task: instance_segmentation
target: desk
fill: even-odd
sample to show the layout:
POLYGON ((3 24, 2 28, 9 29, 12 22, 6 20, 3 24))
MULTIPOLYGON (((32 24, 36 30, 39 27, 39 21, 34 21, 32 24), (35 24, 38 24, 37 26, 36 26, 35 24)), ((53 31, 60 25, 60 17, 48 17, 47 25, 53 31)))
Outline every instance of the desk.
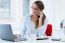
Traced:
POLYGON ((65 43, 65 42, 57 41, 52 41, 51 39, 45 40, 35 40, 31 41, 33 40, 27 41, 26 41, 14 42, 2 40, 0 38, 0 43, 65 43))

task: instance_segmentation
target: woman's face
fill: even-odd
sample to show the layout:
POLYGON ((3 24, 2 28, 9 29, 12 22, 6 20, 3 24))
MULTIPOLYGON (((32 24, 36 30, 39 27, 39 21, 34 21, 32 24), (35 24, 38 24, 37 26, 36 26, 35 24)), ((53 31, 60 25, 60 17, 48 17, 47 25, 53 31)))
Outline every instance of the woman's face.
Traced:
POLYGON ((32 14, 34 15, 38 15, 40 11, 40 10, 35 3, 32 5, 32 14))

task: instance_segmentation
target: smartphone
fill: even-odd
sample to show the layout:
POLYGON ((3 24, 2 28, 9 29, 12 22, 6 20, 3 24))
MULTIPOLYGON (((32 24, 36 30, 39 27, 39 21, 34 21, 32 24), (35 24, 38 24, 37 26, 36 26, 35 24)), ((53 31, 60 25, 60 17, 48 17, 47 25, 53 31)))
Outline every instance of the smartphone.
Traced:
POLYGON ((37 38, 39 39, 35 39, 38 40, 47 40, 49 38, 37 38))
POLYGON ((52 39, 50 40, 56 41, 60 41, 62 39, 52 39))
POLYGON ((40 17, 40 16, 42 13, 40 10, 38 17, 39 19, 40 17))
POLYGON ((39 14, 38 17, 39 18, 40 18, 39 14))

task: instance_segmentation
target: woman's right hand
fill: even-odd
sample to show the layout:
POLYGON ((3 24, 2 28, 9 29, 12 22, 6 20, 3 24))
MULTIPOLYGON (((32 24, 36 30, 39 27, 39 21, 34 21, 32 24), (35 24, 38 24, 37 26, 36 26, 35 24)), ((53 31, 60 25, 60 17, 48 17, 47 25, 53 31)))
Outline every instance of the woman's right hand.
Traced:
POLYGON ((22 37, 18 34, 15 34, 14 37, 15 38, 17 38, 22 37))

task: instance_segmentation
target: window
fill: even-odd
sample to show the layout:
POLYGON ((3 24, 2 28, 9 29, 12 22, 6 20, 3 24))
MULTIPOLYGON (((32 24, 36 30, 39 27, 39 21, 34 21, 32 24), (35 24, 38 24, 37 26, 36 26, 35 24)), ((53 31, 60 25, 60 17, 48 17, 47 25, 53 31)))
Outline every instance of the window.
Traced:
POLYGON ((10 15, 10 0, 0 0, 0 18, 3 17, 9 17, 10 15))
POLYGON ((23 16, 28 15, 26 14, 31 14, 31 7, 32 3, 36 0, 23 0, 23 16))
POLYGON ((29 0, 23 0, 23 16, 24 16, 29 13, 29 0))

